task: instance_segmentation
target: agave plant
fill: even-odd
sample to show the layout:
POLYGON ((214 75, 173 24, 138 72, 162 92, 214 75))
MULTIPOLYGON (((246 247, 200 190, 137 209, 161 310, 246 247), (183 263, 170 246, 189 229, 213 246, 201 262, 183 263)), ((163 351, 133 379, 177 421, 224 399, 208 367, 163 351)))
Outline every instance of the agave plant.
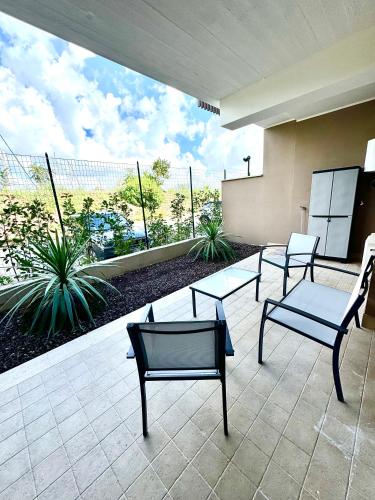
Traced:
POLYGON ((213 220, 206 223, 201 223, 199 231, 202 237, 190 250, 189 253, 195 253, 195 259, 201 256, 206 262, 217 259, 227 261, 232 259, 235 257, 235 253, 229 242, 220 222, 215 220, 213 220))
POLYGON ((88 273, 91 268, 99 264, 82 265, 86 252, 87 241, 70 240, 64 236, 60 237, 56 232, 55 238, 49 234, 46 238, 33 244, 30 249, 31 260, 23 265, 32 277, 24 282, 17 282, 11 288, 11 295, 6 304, 12 304, 11 308, 2 321, 6 319, 11 320, 18 311, 30 318, 29 332, 55 334, 66 328, 74 329, 81 326, 81 321, 85 319, 94 323, 91 307, 94 301, 106 303, 104 296, 97 290, 97 285, 102 285, 117 291, 114 287, 104 280, 88 273))

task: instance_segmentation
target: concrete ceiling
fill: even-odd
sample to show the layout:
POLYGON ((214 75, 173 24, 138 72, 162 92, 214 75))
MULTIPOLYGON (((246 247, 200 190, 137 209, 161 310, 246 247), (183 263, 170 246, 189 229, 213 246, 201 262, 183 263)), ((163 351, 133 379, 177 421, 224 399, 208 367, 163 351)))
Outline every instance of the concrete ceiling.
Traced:
MULTIPOLYGON (((231 98, 289 68, 362 31, 375 25, 375 0, 31 0, 0 0, 0 10, 119 63, 221 108, 225 118, 225 107, 231 102, 231 98)), ((222 118, 222 125, 233 128, 254 122, 269 126, 280 121, 281 116, 287 120, 304 117, 303 104, 294 106, 298 113, 286 113, 278 108, 274 113, 268 108, 264 116, 255 116, 251 109, 241 116, 241 110, 235 115, 230 106, 230 119, 222 118)), ((341 101, 335 93, 331 104, 325 94, 316 109, 319 113, 327 110, 340 100, 341 106, 350 104, 352 88, 345 87, 341 101)), ((309 115, 314 113, 314 100, 307 102, 309 115)), ((364 98, 357 85, 354 95, 360 100, 364 98)), ((363 95, 368 96, 370 82, 366 81, 363 95)))

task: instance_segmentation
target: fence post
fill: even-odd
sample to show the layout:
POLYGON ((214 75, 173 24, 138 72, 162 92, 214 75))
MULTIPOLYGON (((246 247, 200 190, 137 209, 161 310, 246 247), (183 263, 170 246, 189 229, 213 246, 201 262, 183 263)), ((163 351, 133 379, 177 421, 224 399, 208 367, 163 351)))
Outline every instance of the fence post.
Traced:
POLYGON ((139 163, 137 160, 137 169, 139 185, 140 194, 142 211, 144 227, 146 242, 146 246, 148 250, 149 248, 149 242, 147 230, 147 226, 146 221, 144 204, 142 186, 140 171, 139 163))
POLYGON ((190 185, 191 203, 192 224, 193 236, 194 239, 195 237, 195 230, 194 211, 194 203, 193 192, 192 173, 192 169, 190 165, 189 167, 190 185))
POLYGON ((65 238, 65 230, 63 222, 62 216, 58 199, 54 181, 53 176, 52 170, 50 164, 49 158, 47 153, 45 153, 45 155, 47 166, 50 181, 54 199, 55 204, 57 211, 59 221, 63 237, 64 236, 65 238))

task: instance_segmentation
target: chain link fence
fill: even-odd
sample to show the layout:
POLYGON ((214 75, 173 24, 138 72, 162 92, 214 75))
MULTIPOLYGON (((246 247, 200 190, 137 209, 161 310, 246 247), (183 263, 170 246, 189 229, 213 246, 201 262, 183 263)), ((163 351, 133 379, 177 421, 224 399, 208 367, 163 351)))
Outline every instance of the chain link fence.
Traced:
POLYGON ((28 241, 58 227, 70 237, 88 237, 89 258, 100 260, 193 237, 201 220, 221 217, 221 179, 246 176, 247 166, 228 172, 176 167, 159 158, 151 165, 91 161, 43 156, 17 155, 0 152, 0 279, 5 282, 8 274, 17 275, 14 254, 27 247, 28 241))

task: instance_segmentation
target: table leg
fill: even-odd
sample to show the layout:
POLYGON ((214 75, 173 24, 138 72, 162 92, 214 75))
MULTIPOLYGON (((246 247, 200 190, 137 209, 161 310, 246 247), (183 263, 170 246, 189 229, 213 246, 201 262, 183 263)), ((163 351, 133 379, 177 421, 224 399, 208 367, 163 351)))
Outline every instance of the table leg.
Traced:
POLYGON ((259 301, 259 288, 260 278, 259 276, 256 280, 256 296, 255 294, 256 301, 259 301))
POLYGON ((192 290, 192 302, 193 312, 193 316, 195 317, 197 316, 196 311, 196 301, 195 290, 192 290))

